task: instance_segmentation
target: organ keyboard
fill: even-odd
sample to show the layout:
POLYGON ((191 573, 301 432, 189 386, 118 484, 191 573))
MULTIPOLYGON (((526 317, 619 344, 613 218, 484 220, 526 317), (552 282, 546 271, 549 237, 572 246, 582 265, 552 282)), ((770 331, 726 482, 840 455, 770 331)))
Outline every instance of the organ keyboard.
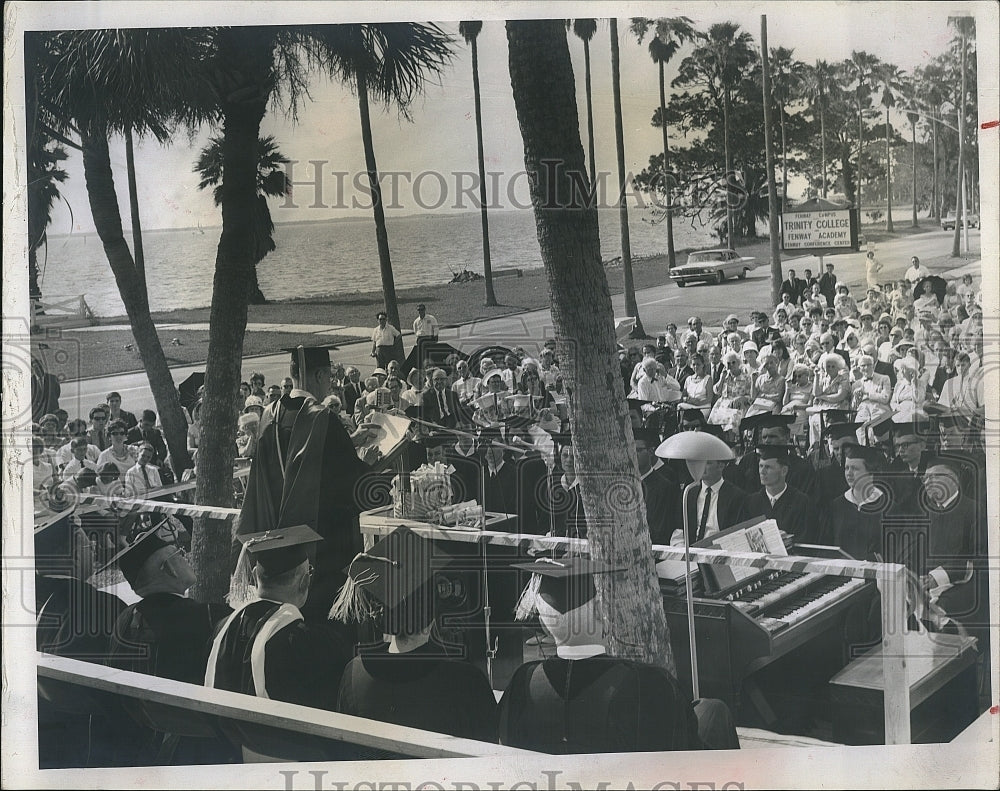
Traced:
MULTIPOLYGON (((846 648, 842 634, 847 613, 853 606, 869 600, 874 593, 874 584, 860 579, 811 573, 766 571, 729 589, 694 597, 695 624, 701 695, 723 699, 735 711, 739 711, 745 683, 751 681, 754 673, 825 635, 846 648)), ((676 588, 660 583, 679 680, 689 684, 690 673, 686 605, 683 594, 675 595, 676 588)), ((811 670, 806 662, 796 666, 796 672, 807 673, 811 670)))

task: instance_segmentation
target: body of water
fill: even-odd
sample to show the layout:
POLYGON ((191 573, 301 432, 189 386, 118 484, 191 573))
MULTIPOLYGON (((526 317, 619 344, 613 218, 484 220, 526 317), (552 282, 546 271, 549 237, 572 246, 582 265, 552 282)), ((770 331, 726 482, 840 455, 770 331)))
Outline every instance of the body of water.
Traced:
MULTIPOLYGON (((260 286, 268 299, 279 300, 381 289, 374 221, 370 217, 314 223, 277 225, 275 233, 276 248, 259 267, 260 286)), ((445 283, 463 269, 483 273, 480 213, 432 214, 386 217, 396 288, 445 283)), ((220 228, 143 231, 143 241, 151 310, 156 311, 209 306, 211 299, 212 279, 220 228)), ((100 238, 94 233, 50 237, 41 286, 46 300, 82 294, 98 317, 125 314, 100 238)), ((542 266, 532 210, 508 210, 489 213, 492 268, 538 268, 542 266)), ((629 215, 631 250, 634 257, 666 253, 666 225, 648 222, 648 212, 632 209, 629 215)), ((620 255, 618 210, 613 208, 599 210, 602 256, 606 261, 620 255)), ((711 246, 714 242, 707 229, 693 227, 688 219, 675 221, 676 248, 711 246)))

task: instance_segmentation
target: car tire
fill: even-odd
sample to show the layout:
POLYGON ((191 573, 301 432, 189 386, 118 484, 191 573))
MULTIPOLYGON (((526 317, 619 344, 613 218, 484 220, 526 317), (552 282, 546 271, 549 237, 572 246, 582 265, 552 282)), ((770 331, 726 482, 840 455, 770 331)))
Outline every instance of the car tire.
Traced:
POLYGON ((682 288, 686 286, 686 282, 682 280, 678 280, 676 281, 678 288, 682 288))
POLYGON ((738 276, 738 279, 742 280, 746 279, 749 270, 747 268, 743 268, 738 276))
POLYGON ((720 284, 724 282, 725 278, 725 273, 721 270, 716 270, 714 282, 717 284, 720 284))

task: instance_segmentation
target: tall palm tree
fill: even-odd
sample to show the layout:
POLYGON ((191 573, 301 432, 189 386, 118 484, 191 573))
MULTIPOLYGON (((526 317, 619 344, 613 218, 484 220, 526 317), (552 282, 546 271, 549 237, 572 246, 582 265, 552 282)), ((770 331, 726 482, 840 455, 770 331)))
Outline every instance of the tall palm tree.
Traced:
POLYGON ((798 92, 804 72, 804 64, 792 58, 794 50, 784 47, 772 48, 770 55, 772 86, 772 95, 778 110, 782 152, 782 208, 787 207, 788 170, 787 155, 786 106, 798 92))
POLYGON ((678 75, 672 82, 672 86, 700 84, 706 87, 722 119, 725 168, 725 176, 722 181, 726 192, 726 227, 729 247, 735 247, 733 208, 734 201, 729 193, 733 170, 730 140, 732 107, 734 96, 738 91, 745 69, 757 59, 753 49, 753 38, 748 32, 740 30, 740 25, 733 22, 712 24, 707 33, 698 33, 699 43, 693 52, 681 62, 678 75))
POLYGON ((481 103, 478 58, 477 38, 482 29, 483 21, 462 21, 459 25, 459 33, 471 48, 475 112, 477 137, 477 150, 479 173, 485 288, 485 305, 489 307, 498 305, 494 290, 491 262, 486 187, 481 103))
POLYGON ((126 149, 126 170, 133 243, 133 252, 136 269, 144 289, 147 287, 146 282, 145 264, 141 230, 141 221, 139 212, 133 136, 131 128, 125 128, 124 137, 126 149))
POLYGON ((915 228, 919 227, 917 204, 916 158, 917 154, 916 129, 921 116, 917 109, 920 104, 918 96, 917 80, 915 76, 906 82, 906 91, 909 107, 906 112, 907 119, 911 126, 911 195, 912 199, 911 220, 911 227, 915 228))
POLYGON ((676 673, 663 606, 649 549, 649 536, 621 378, 618 374, 611 296, 601 261, 597 208, 575 202, 572 175, 585 167, 566 31, 561 22, 550 20, 507 21, 510 78, 524 149, 541 255, 549 283, 555 332, 560 341, 559 356, 573 391, 575 408, 571 419, 574 453, 593 558, 624 570, 613 575, 594 575, 609 653, 651 663, 676 673), (552 170, 544 165, 552 160, 564 166, 552 170))
POLYGON ((892 133, 889 116, 889 110, 896 105, 897 98, 903 87, 903 72, 893 64, 881 63, 876 71, 876 76, 879 99, 879 104, 885 109, 886 167, 886 187, 887 191, 886 200, 886 231, 892 233, 894 229, 892 218, 892 187, 891 164, 891 137, 892 133))
POLYGON ((941 219, 941 192, 939 180, 939 156, 938 137, 939 115, 946 98, 946 86, 945 71, 940 62, 931 62, 922 67, 918 72, 920 76, 919 85, 921 101, 928 111, 928 118, 931 134, 933 168, 931 190, 931 215, 936 221, 941 219))
POLYGON ((187 423, 149 309, 148 297, 124 237, 109 153, 109 136, 129 129, 165 141, 173 119, 190 121, 199 115, 180 99, 200 80, 200 59, 205 35, 182 29, 140 30, 121 29, 26 34, 31 42, 32 61, 26 64, 39 93, 37 123, 47 136, 81 150, 89 203, 94 222, 125 307, 160 418, 174 468, 178 472, 191 465, 186 443, 187 423))
MULTIPOLYGON (((398 329, 400 320, 383 205, 372 135, 369 99, 386 108, 394 105, 404 117, 411 102, 423 89, 429 77, 439 75, 452 56, 451 38, 436 25, 405 22, 321 26, 318 31, 324 45, 327 68, 333 77, 354 87, 357 94, 366 167, 371 192, 385 308, 390 323, 398 329)), ((395 354, 402 361, 402 340, 397 338, 395 354)))
MULTIPOLYGON (((572 19, 572 28, 575 35, 582 40, 584 49, 585 77, 585 91, 587 106, 587 119, 589 154, 588 159, 591 189, 596 190, 596 168, 593 111, 592 104, 590 42, 596 33, 597 27, 597 20, 592 18, 572 19)), ((567 20, 567 25, 571 24, 567 20)))
POLYGON ((626 189, 626 179, 623 125, 621 105, 620 59, 617 20, 612 16, 610 23, 612 80, 618 175, 618 195, 620 226, 620 237, 623 269, 625 310, 627 315, 635 318, 635 324, 630 333, 630 337, 639 338, 647 337, 639 314, 632 270, 626 189))
POLYGON ((822 197, 826 198, 828 189, 827 176, 826 140, 825 116, 828 100, 837 91, 836 71, 835 66, 824 60, 818 59, 814 65, 805 68, 801 85, 802 94, 810 103, 819 116, 820 128, 821 158, 821 191, 822 197))
POLYGON ((694 38, 695 32, 691 18, 681 17, 653 19, 644 18, 633 18, 629 27, 640 45, 649 31, 653 29, 654 34, 649 43, 649 53, 651 58, 658 67, 659 91, 659 120, 662 134, 663 154, 663 183, 665 194, 667 237, 668 271, 676 265, 676 257, 673 231, 672 202, 672 179, 669 168, 669 148, 666 112, 664 68, 684 43, 694 38))
POLYGON ((842 64, 844 89, 853 95, 858 119, 856 186, 857 203, 860 219, 862 210, 862 189, 863 175, 862 164, 864 133, 864 112, 870 108, 876 71, 879 62, 877 57, 866 52, 855 50, 842 64))
MULTIPOLYGON (((268 197, 284 197, 290 192, 291 186, 283 166, 291 160, 279 152, 277 143, 271 135, 258 140, 257 151, 256 207, 258 217, 252 228, 253 240, 256 248, 254 265, 247 282, 249 304, 266 304, 266 299, 260 288, 257 267, 267 254, 277 249, 273 239, 274 226, 267 201, 268 197)), ((223 139, 217 136, 211 138, 208 144, 201 151, 193 169, 200 174, 199 189, 213 188, 213 197, 216 205, 221 206, 224 175, 222 155, 223 139)))
POLYGON ((956 219, 953 241, 952 256, 957 258, 960 254, 960 236, 962 228, 967 222, 963 212, 963 200, 965 157, 965 124, 967 93, 967 57, 968 51, 967 42, 975 37, 975 17, 962 16, 964 17, 949 17, 948 23, 958 35, 960 51, 960 87, 958 93, 957 112, 959 145, 958 152, 956 203, 955 215, 956 219))

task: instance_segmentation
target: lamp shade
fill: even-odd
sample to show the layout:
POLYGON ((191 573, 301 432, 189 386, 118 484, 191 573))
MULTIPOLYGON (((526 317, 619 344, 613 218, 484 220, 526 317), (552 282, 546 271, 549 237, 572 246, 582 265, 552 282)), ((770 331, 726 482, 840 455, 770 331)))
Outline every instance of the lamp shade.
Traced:
POLYGON ((734 455, 730 447, 723 441, 717 437, 706 432, 696 431, 681 431, 667 438, 656 448, 655 455, 662 458, 681 459, 691 461, 721 461, 733 459, 734 455))

